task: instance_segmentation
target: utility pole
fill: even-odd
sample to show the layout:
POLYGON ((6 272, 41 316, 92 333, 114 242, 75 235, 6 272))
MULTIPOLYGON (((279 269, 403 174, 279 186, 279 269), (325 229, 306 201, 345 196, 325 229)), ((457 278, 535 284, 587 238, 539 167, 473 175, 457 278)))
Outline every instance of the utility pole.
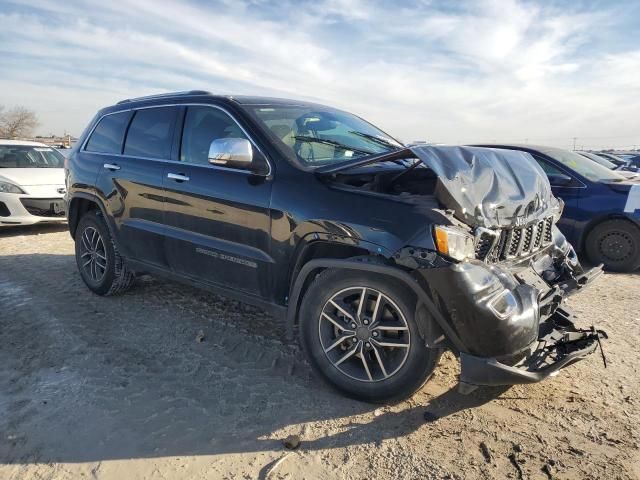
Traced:
POLYGON ((576 148, 576 145, 577 137, 573 137, 573 149, 575 152, 576 148))

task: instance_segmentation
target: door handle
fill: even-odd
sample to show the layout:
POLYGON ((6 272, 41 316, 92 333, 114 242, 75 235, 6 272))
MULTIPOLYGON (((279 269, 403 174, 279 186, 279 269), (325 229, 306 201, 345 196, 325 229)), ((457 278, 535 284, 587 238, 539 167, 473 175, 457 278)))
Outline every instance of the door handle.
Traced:
POLYGON ((115 164, 104 163, 103 168, 108 170, 115 171, 120 170, 121 167, 115 164))
POLYGON ((166 178, 174 180, 178 182, 184 182, 189 181, 189 177, 185 175, 181 174, 168 173, 166 178))

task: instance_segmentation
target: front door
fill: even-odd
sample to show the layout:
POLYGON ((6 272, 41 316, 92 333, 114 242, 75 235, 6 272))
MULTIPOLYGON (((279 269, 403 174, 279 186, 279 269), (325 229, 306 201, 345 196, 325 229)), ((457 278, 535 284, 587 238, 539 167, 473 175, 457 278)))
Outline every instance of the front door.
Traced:
POLYGON ((164 173, 165 197, 165 221, 168 227, 165 243, 166 258, 172 270, 181 275, 237 291, 268 298, 272 263, 270 252, 270 202, 272 181, 267 176, 253 174, 252 171, 210 164, 208 160, 209 146, 213 140, 224 138, 249 138, 236 121, 224 111, 214 106, 188 106, 184 115, 179 162, 167 164, 164 173))

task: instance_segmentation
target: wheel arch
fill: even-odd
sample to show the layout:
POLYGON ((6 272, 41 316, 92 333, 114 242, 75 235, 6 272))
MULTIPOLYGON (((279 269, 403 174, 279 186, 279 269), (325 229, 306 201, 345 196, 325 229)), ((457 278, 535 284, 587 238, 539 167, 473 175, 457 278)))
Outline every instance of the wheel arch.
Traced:
MULTIPOLYGON (((288 337, 292 339, 295 326, 298 322, 298 315, 303 297, 306 290, 315 277, 322 271, 328 268, 362 271, 373 274, 385 276, 402 284, 416 295, 418 302, 418 309, 423 305, 435 323, 437 331, 445 335, 453 350, 457 352, 466 350, 462 342, 446 320, 433 301, 409 273, 394 266, 382 263, 380 257, 370 256, 343 259, 325 258, 317 258, 309 261, 303 265, 293 283, 289 299, 286 320, 288 337)), ((429 332, 429 337, 434 338, 434 331, 427 328, 422 332, 429 332)), ((420 318, 427 318, 423 314, 420 318)))
POLYGON ((294 255, 294 261, 291 262, 287 280, 288 293, 290 293, 294 282, 303 266, 308 262, 314 259, 321 258, 329 258, 342 259, 364 255, 368 255, 372 253, 369 249, 359 246, 347 244, 334 239, 322 238, 324 237, 316 233, 313 240, 301 242, 294 255))
MULTIPOLYGON (((100 200, 95 196, 83 193, 78 193, 72 197, 69 203, 67 218, 68 222, 69 231, 73 239, 79 222, 79 221, 86 212, 94 210, 99 210, 106 219, 106 209, 100 200)), ((108 221, 107 223, 108 227, 111 228, 108 221)))

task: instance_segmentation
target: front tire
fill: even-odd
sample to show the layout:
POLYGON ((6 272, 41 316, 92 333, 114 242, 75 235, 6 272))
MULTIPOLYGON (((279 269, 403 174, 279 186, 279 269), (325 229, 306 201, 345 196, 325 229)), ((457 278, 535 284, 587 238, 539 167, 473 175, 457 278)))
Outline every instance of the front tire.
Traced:
POLYGON ((408 289, 395 280, 362 272, 328 269, 321 273, 314 281, 305 294, 300 312, 300 331, 302 345, 313 367, 331 384, 349 396, 369 402, 377 403, 401 400, 411 395, 427 381, 437 366, 442 350, 427 347, 420 335, 415 317, 416 301, 408 289))
POLYGON ((89 211, 81 218, 75 233, 75 253, 78 269, 84 282, 90 290, 99 295, 106 296, 116 295, 125 292, 134 282, 135 276, 127 267, 119 253, 108 228, 100 212, 96 211, 89 211))
POLYGON ((619 272, 632 272, 640 268, 640 229, 628 220, 618 219, 604 221, 599 224, 588 234, 585 245, 587 255, 590 261, 597 264, 602 263, 607 270, 619 272))

